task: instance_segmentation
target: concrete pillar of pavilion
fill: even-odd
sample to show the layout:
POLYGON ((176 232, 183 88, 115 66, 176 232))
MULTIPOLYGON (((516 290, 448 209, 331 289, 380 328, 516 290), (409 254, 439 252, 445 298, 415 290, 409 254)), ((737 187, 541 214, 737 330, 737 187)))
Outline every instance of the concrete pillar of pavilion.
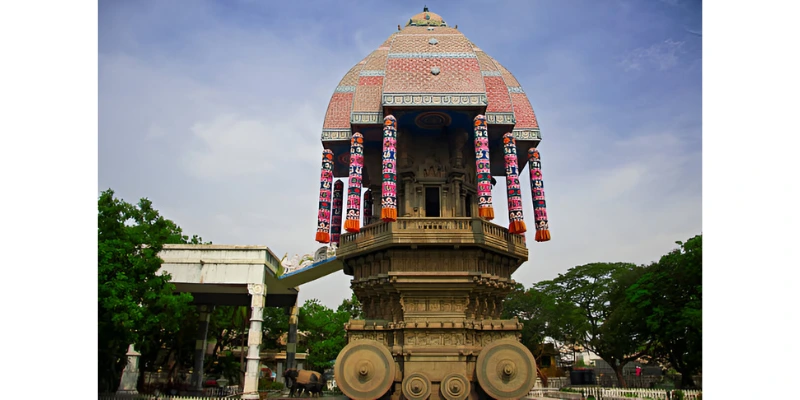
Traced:
POLYGON ((202 392, 204 366, 204 359, 207 347, 207 335, 211 312, 213 311, 213 306, 209 305, 198 305, 199 319, 194 358, 193 373, 191 379, 190 391, 195 392, 202 392))
POLYGON ((244 382, 244 393, 241 398, 244 399, 259 399, 258 390, 260 354, 260 348, 262 336, 263 308, 265 303, 266 289, 266 285, 262 283, 257 284, 248 284, 248 290, 251 297, 251 306, 252 310, 248 335, 248 347, 246 372, 244 382))

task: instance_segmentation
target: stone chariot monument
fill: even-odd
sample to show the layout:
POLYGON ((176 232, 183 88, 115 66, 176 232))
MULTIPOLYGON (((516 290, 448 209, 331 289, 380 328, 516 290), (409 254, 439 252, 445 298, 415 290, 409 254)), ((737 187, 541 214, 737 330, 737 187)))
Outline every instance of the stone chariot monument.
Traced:
POLYGON ((519 341, 522 325, 515 319, 500 319, 503 300, 513 287, 512 273, 528 259, 520 182, 521 175, 530 175, 537 242, 550 240, 538 149, 541 138, 535 114, 520 84, 508 70, 426 7, 347 73, 336 88, 328 107, 322 131, 323 153, 316 241, 338 245, 336 257, 344 262, 344 272, 352 277, 351 287, 362 304, 366 320, 350 320, 346 327, 348 343, 338 356, 334 369, 337 386, 351 399, 520 399, 533 387, 536 377, 535 359, 519 341), (506 176, 509 228, 495 225, 492 190, 498 176, 506 176))

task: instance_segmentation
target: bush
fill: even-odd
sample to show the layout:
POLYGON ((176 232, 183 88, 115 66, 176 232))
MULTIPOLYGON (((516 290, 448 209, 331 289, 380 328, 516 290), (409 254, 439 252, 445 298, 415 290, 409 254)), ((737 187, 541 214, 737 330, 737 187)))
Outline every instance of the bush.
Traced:
POLYGON ((258 390, 262 391, 269 390, 281 390, 284 388, 284 384, 281 382, 277 381, 273 381, 265 379, 261 379, 260 381, 259 379, 259 386, 258 390))
POLYGON ((268 389, 269 390, 283 390, 284 388, 284 383, 276 381, 271 381, 269 386, 268 389))

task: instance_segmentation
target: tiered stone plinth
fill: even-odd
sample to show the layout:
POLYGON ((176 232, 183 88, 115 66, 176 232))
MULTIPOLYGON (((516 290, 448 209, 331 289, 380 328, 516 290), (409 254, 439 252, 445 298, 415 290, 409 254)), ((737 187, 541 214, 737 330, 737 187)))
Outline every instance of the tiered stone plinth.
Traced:
MULTIPOLYGON (((345 269, 353 275, 352 287, 361 304, 367 320, 351 320, 346 327, 349 344, 340 354, 335 367, 337 385, 352 399, 401 398, 416 400, 429 399, 463 400, 467 398, 490 398, 503 399, 523 397, 533 385, 536 377, 535 363, 529 351, 519 343, 522 326, 516 319, 506 320, 500 319, 503 298, 513 289, 514 282, 509 276, 525 259, 519 256, 520 247, 509 253, 507 245, 501 249, 487 248, 483 229, 475 229, 473 238, 463 237, 459 245, 425 242, 425 236, 404 235, 416 244, 385 247, 370 251, 373 247, 364 245, 351 247, 354 251, 345 253, 345 269)), ((362 240, 378 243, 397 239, 378 235, 362 235, 362 240)), ((399 229, 386 223, 384 228, 370 227, 389 237, 399 229)), ((438 232, 440 237, 447 237, 447 232, 438 232)), ((475 219, 473 224, 482 224, 486 222, 475 219)))

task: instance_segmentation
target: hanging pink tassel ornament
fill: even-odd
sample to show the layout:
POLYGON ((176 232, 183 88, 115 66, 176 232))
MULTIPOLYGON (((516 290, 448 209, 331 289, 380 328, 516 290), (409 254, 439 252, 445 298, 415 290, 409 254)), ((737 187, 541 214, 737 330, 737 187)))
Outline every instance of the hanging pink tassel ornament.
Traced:
POLYGON ((348 192, 347 201, 347 210, 345 223, 344 227, 347 232, 356 233, 360 231, 361 192, 362 186, 362 174, 364 157, 363 154, 363 137, 361 133, 356 132, 352 134, 351 143, 348 192))
POLYGON ((320 243, 330 243, 330 232, 332 185, 333 175, 333 152, 328 149, 323 150, 320 184, 320 190, 317 229, 315 240, 320 243))
POLYGON ((536 148, 531 148, 528 152, 530 174, 531 176, 531 188, 533 201, 536 229, 535 241, 540 242, 548 241, 551 239, 548 222, 542 174, 541 169, 541 162, 539 152, 536 148))
POLYGON ((487 123, 485 115, 477 115, 474 120, 475 148, 476 155, 477 191, 479 211, 479 216, 487 220, 492 220, 494 217, 491 189, 492 190, 487 123))
POLYGON ((513 234, 521 234, 526 232, 526 226, 523 218, 521 189, 518 174, 518 163, 516 143, 512 133, 507 133, 503 135, 503 146, 505 166, 509 221, 509 232, 513 234))
POLYGON ((396 127, 396 119, 391 115, 384 117, 383 140, 382 169, 381 217, 384 222, 393 222, 397 220, 397 194, 396 171, 396 142, 397 138, 396 127))

